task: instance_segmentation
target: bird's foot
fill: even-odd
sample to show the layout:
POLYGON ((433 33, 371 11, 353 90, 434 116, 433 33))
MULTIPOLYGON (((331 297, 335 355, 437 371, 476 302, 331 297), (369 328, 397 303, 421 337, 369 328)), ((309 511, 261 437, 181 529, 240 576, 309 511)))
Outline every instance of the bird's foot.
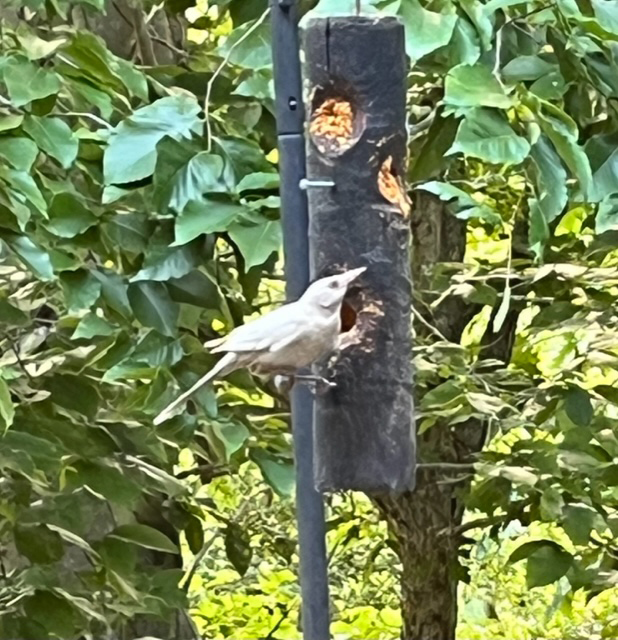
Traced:
POLYGON ((287 395, 291 390, 294 384, 294 376, 292 375, 279 374, 274 376, 273 383, 278 392, 282 395, 287 395))

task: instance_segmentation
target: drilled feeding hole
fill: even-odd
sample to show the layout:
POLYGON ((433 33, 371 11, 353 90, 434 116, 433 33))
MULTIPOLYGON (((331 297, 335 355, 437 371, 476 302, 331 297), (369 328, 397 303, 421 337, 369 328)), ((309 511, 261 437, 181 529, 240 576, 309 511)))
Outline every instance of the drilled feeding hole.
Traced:
POLYGON ((339 351, 343 350, 353 346, 358 349, 367 352, 373 352, 373 335, 378 323, 384 314, 381 301, 373 298, 367 290, 356 288, 349 291, 342 306, 342 329, 339 342, 339 351))
POLYGON ((357 312, 354 308, 350 303, 350 302, 344 299, 341 308, 340 316, 341 324, 341 328, 340 333, 347 333, 355 326, 357 318, 357 312))
POLYGON ((333 90, 316 89, 312 103, 312 112, 310 120, 309 131, 313 141, 319 151, 324 154, 333 156, 340 155, 352 147, 361 136, 364 125, 364 118, 356 108, 352 99, 343 92, 333 90))
POLYGON ((411 210, 411 204, 406 191, 403 181, 398 174, 393 164, 392 156, 388 156, 381 166, 378 175, 378 187, 381 194, 388 202, 397 206, 405 218, 409 217, 411 210))

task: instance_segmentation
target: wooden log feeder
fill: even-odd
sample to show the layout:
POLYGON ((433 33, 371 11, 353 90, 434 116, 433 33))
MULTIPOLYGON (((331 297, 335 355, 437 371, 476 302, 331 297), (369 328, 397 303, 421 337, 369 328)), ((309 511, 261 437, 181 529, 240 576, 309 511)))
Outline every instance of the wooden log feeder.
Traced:
POLYGON ((410 204, 404 184, 407 142, 405 105, 407 64, 404 47, 404 29, 396 18, 371 18, 354 16, 312 19, 304 33, 305 79, 308 98, 307 183, 309 206, 309 237, 313 276, 317 278, 362 265, 368 269, 349 292, 342 311, 342 349, 327 362, 317 366, 320 374, 337 385, 316 397, 315 422, 315 481, 318 491, 360 490, 369 493, 405 491, 414 487, 415 443, 412 391, 410 233, 410 204))

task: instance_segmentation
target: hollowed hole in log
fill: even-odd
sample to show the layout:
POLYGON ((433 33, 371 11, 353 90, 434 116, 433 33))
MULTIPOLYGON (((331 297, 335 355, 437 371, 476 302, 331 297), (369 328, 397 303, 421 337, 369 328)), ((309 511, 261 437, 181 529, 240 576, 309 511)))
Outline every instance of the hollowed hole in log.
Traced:
POLYGON ((353 307, 345 298, 341 307, 341 311, 340 315, 341 321, 341 329, 340 333, 347 333, 355 326, 357 318, 357 312, 353 307))
POLYGON ((358 108, 351 92, 334 85, 325 88, 317 87, 313 96, 309 128, 309 132, 315 145, 320 152, 329 156, 339 156, 352 147, 358 140, 362 134, 365 124, 364 114, 358 108))
POLYGON ((341 315, 342 321, 341 335, 339 345, 340 350, 346 349, 353 346, 362 350, 370 352, 374 349, 372 335, 377 324, 383 315, 382 302, 373 298, 368 290, 357 287, 351 287, 346 295, 343 302, 341 315))
POLYGON ((411 203, 406 191, 404 183, 395 167, 393 165, 393 161, 392 156, 388 156, 381 164, 378 174, 378 188, 382 196, 390 203, 397 206, 402 214, 405 218, 409 217, 411 210, 411 203))

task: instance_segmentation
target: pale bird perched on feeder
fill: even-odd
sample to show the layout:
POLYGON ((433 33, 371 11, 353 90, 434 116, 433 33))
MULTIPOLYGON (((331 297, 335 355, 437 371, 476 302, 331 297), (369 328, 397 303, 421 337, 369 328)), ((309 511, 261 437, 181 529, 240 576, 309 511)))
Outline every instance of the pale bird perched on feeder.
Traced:
POLYGON ((163 410, 153 421, 157 425, 170 418, 174 410, 196 391, 216 377, 224 376, 238 369, 246 367, 255 375, 284 376, 292 379, 318 382, 323 379, 315 376, 297 375, 298 370, 307 367, 336 349, 341 331, 341 306, 349 285, 365 271, 367 267, 360 267, 343 273, 319 279, 310 285, 299 300, 285 305, 251 322, 236 328, 227 336, 205 343, 212 353, 222 353, 226 354, 212 368, 189 389, 163 410))

